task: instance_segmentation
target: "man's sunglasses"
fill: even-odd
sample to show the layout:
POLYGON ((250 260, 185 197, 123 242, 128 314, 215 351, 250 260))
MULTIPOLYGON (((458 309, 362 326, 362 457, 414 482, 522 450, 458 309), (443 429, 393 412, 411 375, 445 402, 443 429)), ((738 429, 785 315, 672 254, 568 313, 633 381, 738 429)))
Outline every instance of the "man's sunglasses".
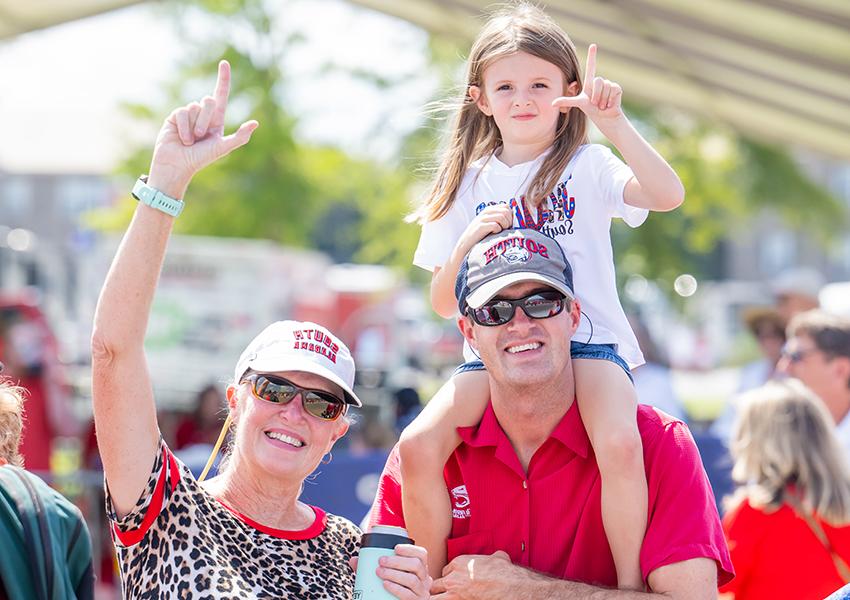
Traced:
POLYGON ((257 398, 270 403, 285 405, 291 402, 300 392, 302 405, 305 411, 315 417, 323 420, 332 421, 340 417, 345 410, 346 404, 342 399, 329 392, 301 387, 281 377, 266 374, 252 373, 242 380, 251 383, 252 394, 257 398))
POLYGON ((805 349, 801 349, 790 351, 786 348, 783 348, 782 352, 782 356, 787 358, 790 363, 795 364, 800 362, 804 360, 808 355, 820 351, 816 348, 805 349))
POLYGON ((476 323, 483 326, 498 326, 506 324, 513 319, 517 307, 521 308, 528 317, 534 319, 546 319, 560 314, 564 308, 566 299, 564 295, 556 291, 543 291, 521 298, 512 300, 506 299, 493 299, 477 309, 468 308, 467 312, 476 323))

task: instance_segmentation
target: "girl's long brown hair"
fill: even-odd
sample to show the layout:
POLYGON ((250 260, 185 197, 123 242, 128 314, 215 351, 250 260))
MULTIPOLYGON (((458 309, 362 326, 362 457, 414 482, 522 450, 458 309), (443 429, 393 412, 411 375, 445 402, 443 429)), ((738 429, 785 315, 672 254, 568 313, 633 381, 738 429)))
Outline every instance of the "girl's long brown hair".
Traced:
MULTIPOLYGON (((454 201, 464 176, 471 163, 480 158, 492 154, 502 143, 501 135, 493 119, 480 111, 469 94, 469 86, 483 87, 483 72, 495 61, 519 52, 524 52, 556 65, 563 74, 565 87, 574 82, 582 86, 580 67, 573 43, 564 31, 540 9, 524 1, 492 14, 473 44, 467 64, 466 84, 458 103, 454 103, 456 111, 443 156, 423 205, 410 216, 410 220, 422 223, 440 218, 446 213, 454 201)), ((575 108, 559 116, 554 141, 550 151, 529 185, 526 197, 534 206, 540 207, 554 188, 567 164, 580 145, 587 142, 587 120, 583 112, 575 108)))

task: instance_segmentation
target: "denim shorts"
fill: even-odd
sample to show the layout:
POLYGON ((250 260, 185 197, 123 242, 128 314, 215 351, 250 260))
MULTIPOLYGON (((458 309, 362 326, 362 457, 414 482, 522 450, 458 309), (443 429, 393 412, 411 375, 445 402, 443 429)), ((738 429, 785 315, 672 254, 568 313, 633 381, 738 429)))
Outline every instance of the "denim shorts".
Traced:
MULTIPOLYGON (((570 347, 571 359, 590 359, 607 360, 621 367, 625 372, 633 384, 634 382, 633 377, 627 363, 617 353, 614 344, 586 344, 579 342, 572 341, 570 347)), ((461 365, 454 371, 453 375, 469 371, 485 370, 485 366, 481 360, 472 360, 461 365)))

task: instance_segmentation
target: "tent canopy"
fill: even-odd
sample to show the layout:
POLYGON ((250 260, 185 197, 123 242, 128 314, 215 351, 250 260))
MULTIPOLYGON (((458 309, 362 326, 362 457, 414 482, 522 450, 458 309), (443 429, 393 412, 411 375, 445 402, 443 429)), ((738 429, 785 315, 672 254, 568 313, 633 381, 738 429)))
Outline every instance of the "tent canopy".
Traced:
POLYGON ((24 33, 40 29, 138 3, 142 0, 0 0, 0 41, 24 33))
MULTIPOLYGON (((599 44, 599 73, 622 84, 627 96, 645 103, 678 107, 688 112, 722 122, 750 136, 775 143, 808 148, 825 155, 850 161, 850 2, 843 0, 548 0, 547 12, 562 24, 583 57, 590 42, 599 44)), ((489 0, 353 0, 358 4, 407 20, 434 33, 453 37, 464 43, 471 41, 481 24, 481 15, 494 4, 489 0)), ((141 0, 0 0, 0 39, 133 4, 141 0)))

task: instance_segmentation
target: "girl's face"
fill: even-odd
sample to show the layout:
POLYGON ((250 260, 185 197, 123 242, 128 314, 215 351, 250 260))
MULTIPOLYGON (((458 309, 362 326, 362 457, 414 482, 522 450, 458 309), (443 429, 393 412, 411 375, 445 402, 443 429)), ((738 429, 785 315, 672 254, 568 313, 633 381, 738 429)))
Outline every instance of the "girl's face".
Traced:
MULTIPOLYGON (((338 438, 345 434, 348 428, 348 421, 342 416, 333 421, 322 420, 304 411, 300 393, 287 404, 274 404, 256 397, 249 382, 245 382, 237 386, 228 388, 228 400, 236 422, 235 440, 240 454, 256 467, 274 477, 296 481, 301 481, 313 471, 338 438)), ((290 371, 274 374, 304 388, 327 391, 343 399, 343 393, 340 387, 324 378, 310 373, 290 371)))
POLYGON ((578 94, 578 82, 567 83, 561 71, 555 64, 522 51, 499 59, 484 70, 483 77, 483 87, 470 86, 469 93, 481 111, 494 119, 506 148, 512 145, 544 145, 548 147, 554 141, 560 109, 552 106, 552 101, 561 96, 578 94))

